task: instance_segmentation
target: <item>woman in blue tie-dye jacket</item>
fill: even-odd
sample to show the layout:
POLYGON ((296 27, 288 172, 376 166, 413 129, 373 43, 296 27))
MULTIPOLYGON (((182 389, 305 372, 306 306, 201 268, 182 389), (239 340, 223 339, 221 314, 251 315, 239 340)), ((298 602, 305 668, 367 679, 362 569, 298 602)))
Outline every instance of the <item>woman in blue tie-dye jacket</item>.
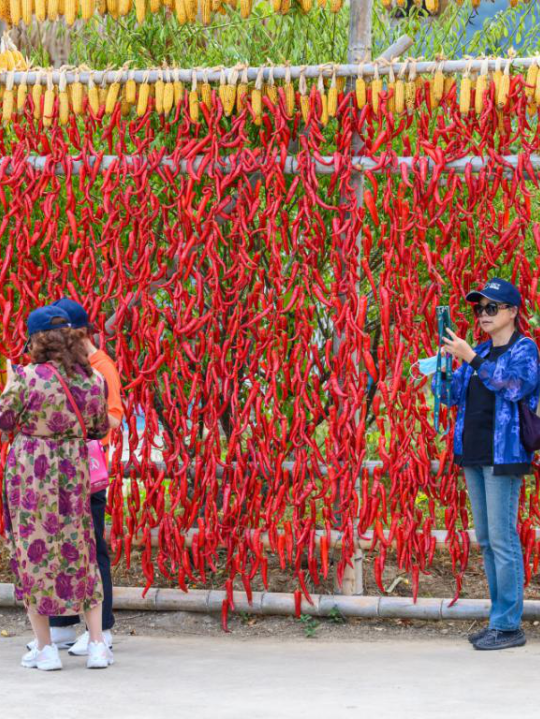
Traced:
POLYGON ((443 391, 442 402, 457 407, 454 441, 455 461, 464 468, 478 542, 482 548, 485 570, 492 602, 489 625, 469 638, 475 649, 492 650, 525 645, 526 639, 521 627, 524 576, 522 551, 517 528, 518 507, 523 476, 531 471, 532 455, 523 448, 520 437, 519 401, 526 400, 533 411, 537 409, 540 391, 539 352, 535 342, 517 331, 521 295, 511 283, 495 278, 482 291, 469 293, 466 300, 472 303, 481 328, 491 338, 473 349, 467 342, 449 330, 450 339, 445 339, 445 350, 463 363, 452 375, 450 397, 443 391))

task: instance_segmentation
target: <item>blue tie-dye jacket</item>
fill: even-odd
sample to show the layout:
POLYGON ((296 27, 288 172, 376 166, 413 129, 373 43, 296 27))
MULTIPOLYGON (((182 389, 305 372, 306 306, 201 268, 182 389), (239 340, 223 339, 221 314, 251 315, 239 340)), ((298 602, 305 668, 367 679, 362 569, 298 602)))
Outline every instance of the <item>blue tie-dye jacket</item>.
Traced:
POLYGON ((460 463, 463 450, 463 433, 469 383, 475 371, 486 387, 495 393, 494 444, 494 475, 530 473, 532 454, 526 451, 520 441, 520 430, 518 400, 527 399, 532 410, 536 412, 540 391, 540 377, 538 348, 533 340, 516 333, 508 350, 495 361, 483 359, 489 354, 492 345, 491 340, 481 344, 475 349, 478 357, 470 364, 464 362, 452 375, 450 401, 448 401, 445 383, 442 398, 443 403, 458 407, 454 435, 454 456, 456 463, 460 463))

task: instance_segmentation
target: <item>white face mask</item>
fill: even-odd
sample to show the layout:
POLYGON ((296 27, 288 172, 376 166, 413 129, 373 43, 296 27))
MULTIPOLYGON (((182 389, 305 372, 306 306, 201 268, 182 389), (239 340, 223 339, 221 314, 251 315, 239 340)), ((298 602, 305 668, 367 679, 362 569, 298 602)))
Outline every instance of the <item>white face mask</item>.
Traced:
POLYGON ((421 374, 425 376, 429 376, 435 373, 437 368, 437 362, 438 354, 430 357, 419 359, 411 368, 411 372, 414 366, 418 366, 418 370, 421 374))

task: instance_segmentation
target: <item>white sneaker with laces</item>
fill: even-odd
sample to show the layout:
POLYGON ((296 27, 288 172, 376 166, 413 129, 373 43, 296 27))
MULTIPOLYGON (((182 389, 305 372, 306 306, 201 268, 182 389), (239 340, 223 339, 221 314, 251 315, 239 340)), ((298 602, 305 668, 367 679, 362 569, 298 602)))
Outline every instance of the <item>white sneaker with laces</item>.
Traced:
POLYGON ((36 668, 43 671, 49 671, 60 670, 63 668, 56 645, 45 645, 41 651, 36 647, 24 655, 21 662, 21 666, 28 668, 36 668))
POLYGON ((92 669, 99 669, 106 668, 114 663, 113 653, 104 642, 88 642, 88 649, 87 668, 92 669))
MULTIPOLYGON (((89 632, 85 631, 69 650, 69 654, 75 656, 88 656, 89 632)), ((113 643, 112 634, 110 630, 103 630, 103 638, 105 643, 109 649, 112 649, 113 643)))
MULTIPOLYGON (((76 631, 74 625, 69 627, 51 627, 50 631, 51 633, 51 643, 57 646, 58 650, 65 650, 72 646, 76 641, 76 631)), ((34 639, 27 644, 27 649, 30 651, 37 648, 37 641, 34 639)))

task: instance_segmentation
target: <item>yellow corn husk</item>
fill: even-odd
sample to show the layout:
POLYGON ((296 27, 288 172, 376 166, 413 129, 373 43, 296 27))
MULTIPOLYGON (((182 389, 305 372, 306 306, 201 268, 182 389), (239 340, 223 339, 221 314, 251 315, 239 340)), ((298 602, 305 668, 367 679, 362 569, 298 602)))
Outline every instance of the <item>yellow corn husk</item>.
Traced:
POLYGON ((150 88, 149 83, 145 82, 139 86, 138 90, 137 111, 137 115, 140 117, 144 116, 147 110, 150 93, 150 88))
POLYGON ((21 12, 22 20, 26 25, 30 25, 32 21, 33 9, 33 0, 21 0, 21 12))
POLYGON ((149 0, 149 6, 150 12, 154 14, 158 12, 160 12, 159 11, 161 7, 161 1, 159 0, 149 0))
POLYGON ((437 13, 439 9, 439 0, 425 0, 426 10, 431 14, 437 13))
POLYGON ((2 104, 2 119, 4 123, 9 123, 12 118, 14 107, 14 103, 15 99, 13 90, 7 90, 7 88, 4 92, 2 104))
POLYGON ((93 16, 95 12, 95 0, 81 0, 81 13, 82 19, 86 21, 90 20, 93 16))
POLYGON ((508 101, 509 92, 510 88, 510 74, 504 73, 501 79, 497 96, 497 107, 502 110, 506 105, 508 101))
POLYGON ((321 109, 320 122, 325 128, 328 123, 329 118, 328 111, 328 100, 327 96, 325 92, 319 92, 321 101, 321 109))
POLYGON ((95 86, 91 86, 93 87, 89 87, 88 94, 88 103, 94 115, 98 114, 100 107, 99 89, 95 86))
POLYGON ((367 92, 366 83, 363 77, 358 77, 355 84, 355 90, 357 106, 360 110, 366 105, 367 99, 367 92))
POLYGON ((59 120, 61 125, 66 125, 69 120, 70 111, 69 104, 69 99, 67 91, 59 92, 59 120))
POLYGON ((275 84, 267 84, 264 89, 264 93, 275 106, 278 101, 278 90, 275 84))
POLYGON ((342 0, 329 0, 329 8, 330 12, 335 13, 339 12, 341 10, 342 4, 342 0))
POLYGON ((380 94, 383 88, 383 84, 382 80, 378 79, 374 79, 371 83, 371 104, 374 112, 377 113, 379 109, 380 105, 380 94))
POLYGON ((294 85, 290 82, 285 82, 284 87, 285 103, 286 113, 289 118, 294 114, 295 104, 295 94, 294 85))
POLYGON ((55 96, 54 89, 47 89, 45 93, 44 101, 43 118, 43 123, 45 127, 51 127, 53 120, 55 96))
POLYGON ((184 95, 184 84, 180 81, 173 82, 174 98, 174 103, 177 108, 180 105, 183 99, 184 95))
POLYGON ((460 92, 460 110, 461 114, 466 115, 470 112, 471 98, 471 81, 470 77, 463 77, 461 81, 460 92))
POLYGON ((157 114, 161 115, 164 111, 163 107, 164 87, 164 82, 160 79, 156 81, 154 89, 155 91, 155 107, 157 114))
POLYGON ((78 0, 65 0, 65 11, 64 16, 66 24, 69 26, 73 25, 77 17, 78 7, 78 0))
POLYGON ((47 0, 47 19, 52 22, 57 21, 59 14, 59 0, 47 0))
POLYGON ((174 0, 174 5, 177 19, 180 25, 185 25, 187 22, 187 15, 184 0, 174 0))
POLYGON ((137 85, 133 79, 127 79, 125 86, 125 100, 128 104, 133 105, 136 103, 137 95, 137 85))
POLYGON ((163 111, 165 115, 168 115, 172 109, 174 102, 174 88, 172 82, 168 82, 164 84, 163 99, 163 111))
POLYGON ((21 83, 17 89, 17 109, 20 113, 23 110, 26 102, 27 92, 27 86, 25 83, 21 83))
POLYGON ((402 79, 398 79, 395 84, 395 112, 399 114, 403 113, 405 109, 405 84, 402 79))
POLYGON ((146 15, 146 0, 135 0, 136 17, 138 24, 142 24, 144 22, 146 15))
POLYGON ((281 10, 281 0, 272 0, 272 4, 273 10, 275 13, 279 13, 281 10))
POLYGON ((129 14, 129 13, 131 9, 131 0, 118 0, 118 13, 119 17, 124 17, 129 14))
POLYGON ((192 122, 198 122, 199 118, 199 101, 198 94, 196 90, 191 90, 189 94, 189 112, 190 118, 192 122))
POLYGON ((300 5, 303 12, 307 14, 312 8, 313 4, 313 0, 300 0, 300 5))
POLYGON ((526 77, 526 88, 525 90, 527 97, 532 98, 534 97, 539 68, 537 64, 532 64, 528 69, 526 77))
MULTIPOLYGON (((64 16, 65 12, 65 0, 58 0, 58 14, 62 16, 64 16)), ((105 0, 100 0, 101 2, 105 2, 105 0)))
POLYGON ((7 25, 11 24, 10 0, 0 0, 0 20, 6 22, 7 25))
POLYGON ((433 95, 437 102, 441 101, 444 95, 444 90, 445 78, 443 72, 438 69, 434 76, 432 84, 433 84, 433 95))
POLYGON ((309 118, 310 104, 309 95, 300 95, 300 107, 303 120, 306 125, 309 118))
POLYGON ((236 108, 238 113, 241 113, 244 109, 246 105, 246 99, 248 91, 248 85, 245 83, 240 83, 237 87, 236 100, 236 108))
POLYGON ((476 84, 475 93, 475 113, 480 116, 484 107, 484 97, 487 87, 488 78, 487 75, 480 75, 477 80, 476 84))
POLYGON ((32 98, 34 105, 34 119, 38 120, 41 116, 41 100, 43 92, 43 86, 40 84, 35 84, 32 89, 32 98))
POLYGON ((44 22, 47 15, 47 11, 46 4, 45 0, 35 0, 35 14, 37 22, 44 22))
POLYGON ((203 25, 207 26, 211 23, 212 4, 211 0, 201 0, 201 20, 203 25))
POLYGON ((251 12, 251 0, 240 0, 240 11, 242 19, 246 19, 250 16, 251 12))
POLYGON ((251 103, 253 111, 255 118, 254 120, 255 124, 260 125, 262 121, 262 91, 257 88, 253 88, 251 95, 251 103))
POLYGON ((336 86, 331 86, 328 92, 327 109, 329 117, 335 117, 337 113, 338 101, 338 94, 336 86))
POLYGON ((205 106, 209 109, 211 109, 212 103, 212 92, 211 85, 207 82, 202 82, 199 86, 199 88, 201 99, 205 106))
POLYGON ((500 69, 494 71, 492 77, 495 89, 495 99, 497 99, 499 94, 499 89, 500 85, 503 75, 502 71, 500 69))
POLYGON ((71 98, 72 106, 74 114, 78 116, 82 115, 83 111, 83 106, 84 92, 82 83, 78 82, 74 82, 71 86, 71 98))
POLYGON ((229 117, 232 113, 234 109, 236 98, 236 86, 231 84, 226 84, 224 85, 220 84, 219 92, 221 101, 223 106, 225 116, 229 117))
POLYGON ((113 82, 109 87, 106 95, 105 104, 105 111, 107 115, 112 115, 116 106, 118 99, 121 87, 119 82, 113 82))

